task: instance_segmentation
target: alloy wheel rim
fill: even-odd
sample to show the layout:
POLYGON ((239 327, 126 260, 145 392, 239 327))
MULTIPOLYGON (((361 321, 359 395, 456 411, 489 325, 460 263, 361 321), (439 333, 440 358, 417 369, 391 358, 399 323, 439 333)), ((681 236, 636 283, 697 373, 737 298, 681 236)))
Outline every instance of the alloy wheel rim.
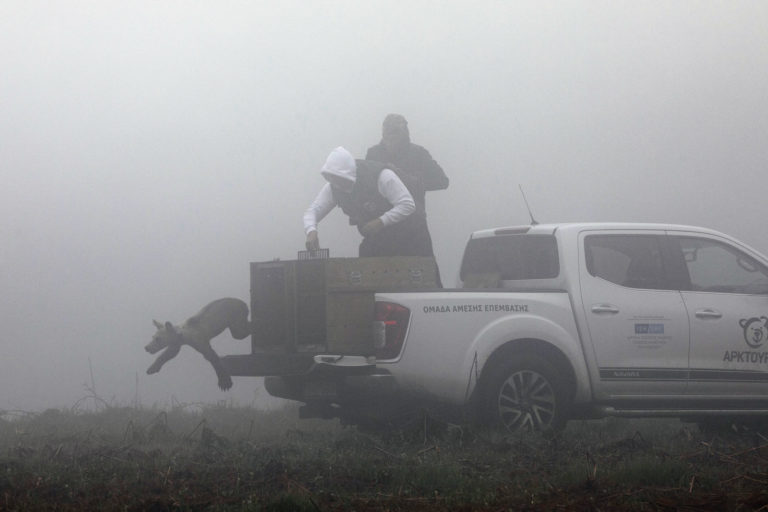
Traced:
POLYGON ((520 370, 511 374, 502 384, 499 390, 497 408, 499 417, 503 425, 510 431, 542 431, 550 427, 555 416, 556 406, 556 399, 554 391, 549 381, 543 376, 537 372, 529 370, 520 370))

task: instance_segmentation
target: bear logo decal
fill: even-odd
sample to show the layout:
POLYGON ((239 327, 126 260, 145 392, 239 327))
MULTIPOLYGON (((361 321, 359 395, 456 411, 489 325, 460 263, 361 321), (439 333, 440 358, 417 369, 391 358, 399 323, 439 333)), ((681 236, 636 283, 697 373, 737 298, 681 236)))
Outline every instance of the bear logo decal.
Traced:
POLYGON ((744 339, 749 346, 753 348, 759 348, 768 338, 768 317, 764 316, 760 317, 754 317, 747 319, 742 319, 738 322, 744 332, 744 339))

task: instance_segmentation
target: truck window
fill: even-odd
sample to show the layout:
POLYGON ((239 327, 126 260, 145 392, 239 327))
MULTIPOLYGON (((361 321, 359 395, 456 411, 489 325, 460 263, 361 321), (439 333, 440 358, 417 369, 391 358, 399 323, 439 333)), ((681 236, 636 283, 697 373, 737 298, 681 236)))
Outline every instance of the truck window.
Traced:
POLYGON ((673 250, 681 250, 690 278, 690 290, 695 291, 748 294, 768 294, 768 269, 753 258, 739 250, 726 244, 709 239, 690 237, 672 237, 673 250))
POLYGON ((547 279, 556 278, 559 274, 559 262, 557 244, 554 235, 530 235, 516 234, 474 239, 468 243, 464 256, 460 273, 461 279, 465 281, 467 276, 474 274, 498 273, 500 280, 514 280, 547 279))
POLYGON ((660 239, 655 235, 625 235, 590 235, 585 238, 585 255, 588 272, 592 275, 622 286, 643 289, 672 289, 666 284, 660 239))

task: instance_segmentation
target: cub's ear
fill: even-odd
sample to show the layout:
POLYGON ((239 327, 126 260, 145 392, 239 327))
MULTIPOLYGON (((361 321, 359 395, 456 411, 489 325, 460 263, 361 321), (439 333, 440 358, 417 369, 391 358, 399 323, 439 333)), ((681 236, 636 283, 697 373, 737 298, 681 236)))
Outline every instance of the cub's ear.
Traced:
POLYGON ((173 325, 172 326, 171 322, 167 321, 165 324, 165 329, 169 332, 175 332, 173 325))
POLYGON ((751 323, 751 319, 740 319, 739 323, 740 327, 745 328, 750 321, 751 323))
POLYGON ((153 319, 153 323, 154 325, 157 329, 161 329, 163 328, 163 324, 162 324, 156 320, 153 319))

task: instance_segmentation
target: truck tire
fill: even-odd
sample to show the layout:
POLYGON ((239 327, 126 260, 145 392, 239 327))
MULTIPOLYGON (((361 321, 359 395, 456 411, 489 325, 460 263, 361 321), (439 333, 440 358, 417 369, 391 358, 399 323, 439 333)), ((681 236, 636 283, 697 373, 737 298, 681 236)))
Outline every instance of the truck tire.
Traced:
POLYGON ((539 356, 532 354, 515 355, 490 369, 481 396, 481 411, 485 419, 491 426, 500 427, 510 432, 549 432, 561 430, 565 426, 570 400, 566 385, 554 366, 539 356))

